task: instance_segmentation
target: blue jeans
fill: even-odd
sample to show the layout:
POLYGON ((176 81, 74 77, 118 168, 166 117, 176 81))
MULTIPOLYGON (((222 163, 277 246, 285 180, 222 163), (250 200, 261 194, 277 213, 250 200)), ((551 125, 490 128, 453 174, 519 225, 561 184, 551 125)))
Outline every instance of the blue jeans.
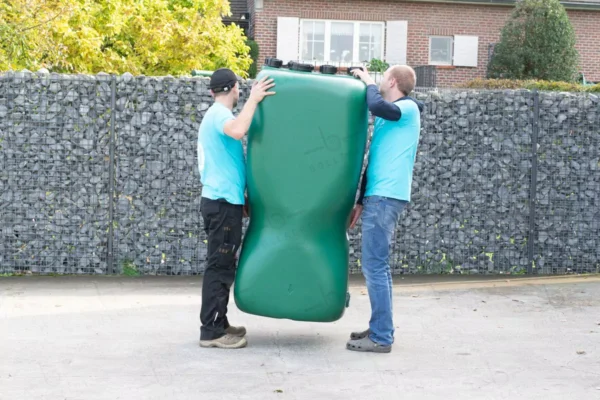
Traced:
POLYGON ((397 221, 407 202, 399 200, 377 196, 370 196, 365 198, 363 202, 364 206, 362 216, 362 272, 365 277, 371 306, 371 317, 369 325, 371 340, 382 345, 391 345, 394 340, 394 328, 392 310, 392 277, 389 263, 390 249, 397 221))

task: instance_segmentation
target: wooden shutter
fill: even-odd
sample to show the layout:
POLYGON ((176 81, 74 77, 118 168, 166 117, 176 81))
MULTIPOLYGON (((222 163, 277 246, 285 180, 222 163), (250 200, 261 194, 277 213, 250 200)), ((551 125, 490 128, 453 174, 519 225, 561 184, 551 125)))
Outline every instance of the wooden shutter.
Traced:
POLYGON ((478 63, 478 36, 472 36, 456 35, 454 38, 454 66, 473 67, 477 67, 478 63))
POLYGON ((403 65, 407 64, 407 21, 386 21, 386 56, 385 58, 388 63, 393 64, 398 64, 403 65))
POLYGON ((277 17, 277 58, 282 60, 284 64, 289 62, 298 60, 299 56, 299 18, 289 17, 277 17))

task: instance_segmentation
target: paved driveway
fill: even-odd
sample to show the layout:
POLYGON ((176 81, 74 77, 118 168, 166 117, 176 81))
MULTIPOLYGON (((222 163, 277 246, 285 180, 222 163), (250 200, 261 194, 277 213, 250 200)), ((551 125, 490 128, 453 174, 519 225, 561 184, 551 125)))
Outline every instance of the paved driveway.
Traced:
POLYGON ((235 351, 199 348, 197 344, 201 278, 27 278, 0 278, 0 400, 193 399, 288 399, 433 400, 474 399, 541 400, 600 399, 600 276, 539 279, 462 279, 432 277, 396 278, 395 299, 396 344, 391 354, 362 354, 345 351, 345 341, 350 331, 367 327, 369 303, 361 281, 353 281, 351 306, 341 320, 330 324, 305 323, 261 318, 241 313, 232 307, 230 320, 248 327, 249 348, 235 351))

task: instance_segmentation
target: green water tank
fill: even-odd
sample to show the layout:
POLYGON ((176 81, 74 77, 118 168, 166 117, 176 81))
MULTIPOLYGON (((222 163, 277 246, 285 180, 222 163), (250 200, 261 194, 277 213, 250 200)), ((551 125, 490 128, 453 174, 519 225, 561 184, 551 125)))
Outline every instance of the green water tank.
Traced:
MULTIPOLYGON (((250 210, 250 220, 241 251, 234 289, 234 298, 239 309, 247 313, 268 317, 305 321, 330 322, 341 318, 345 309, 348 284, 349 245, 346 231, 360 177, 368 131, 368 114, 365 85, 353 77, 323 73, 302 72, 309 69, 300 65, 290 65, 291 70, 265 67, 256 79, 268 76, 274 79, 276 95, 265 99, 259 106, 248 134, 247 161, 247 186, 250 210)), ((335 72, 325 67, 324 72, 335 72)))

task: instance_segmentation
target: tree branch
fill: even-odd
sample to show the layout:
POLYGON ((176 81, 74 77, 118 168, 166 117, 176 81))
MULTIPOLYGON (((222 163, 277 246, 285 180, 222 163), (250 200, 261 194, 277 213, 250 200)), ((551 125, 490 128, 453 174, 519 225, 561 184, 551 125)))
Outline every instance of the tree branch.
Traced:
POLYGON ((40 23, 30 27, 24 28, 21 30, 17 32, 21 33, 30 30, 35 29, 50 22, 51 22, 56 19, 63 14, 64 9, 62 10, 60 10, 56 15, 49 19, 40 23))

